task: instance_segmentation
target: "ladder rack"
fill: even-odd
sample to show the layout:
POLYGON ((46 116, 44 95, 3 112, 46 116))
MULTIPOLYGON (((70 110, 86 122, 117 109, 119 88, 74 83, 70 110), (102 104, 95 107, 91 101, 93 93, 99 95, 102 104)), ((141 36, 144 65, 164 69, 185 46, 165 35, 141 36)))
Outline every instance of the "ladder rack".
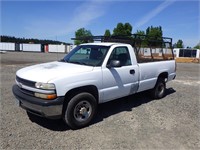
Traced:
POLYGON ((174 59, 174 56, 172 46, 172 38, 166 37, 159 37, 143 35, 136 34, 132 34, 128 36, 89 36, 74 38, 71 39, 74 40, 79 40, 84 43, 88 43, 96 41, 105 42, 110 42, 123 43, 130 44, 133 48, 136 55, 136 57, 139 63, 141 60, 140 55, 143 55, 144 53, 144 49, 146 48, 150 50, 151 58, 152 62, 156 60, 154 55, 153 50, 159 49, 161 54, 162 54, 162 60, 159 56, 159 61, 169 59, 174 59), (170 50, 170 54, 165 54, 166 49, 168 49, 170 50), (165 55, 170 55, 168 56, 165 55))
POLYGON ((144 47, 158 47, 160 48, 164 46, 165 48, 166 44, 169 44, 169 47, 172 47, 172 38, 164 37, 158 37, 143 35, 136 34, 132 34, 129 36, 122 36, 124 35, 118 36, 89 36, 74 38, 71 39, 74 40, 79 40, 85 43, 96 41, 105 42, 111 42, 124 43, 132 45, 133 47, 137 46, 136 47, 146 46, 144 47))

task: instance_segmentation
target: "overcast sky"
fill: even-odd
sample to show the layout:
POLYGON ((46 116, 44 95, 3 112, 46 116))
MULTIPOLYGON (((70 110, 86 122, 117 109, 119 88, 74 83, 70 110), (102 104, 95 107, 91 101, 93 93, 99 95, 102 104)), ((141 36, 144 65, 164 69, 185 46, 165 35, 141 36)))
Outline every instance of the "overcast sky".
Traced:
POLYGON ((145 30, 149 26, 162 26, 163 32, 163 36, 173 38, 173 43, 177 42, 178 39, 182 39, 186 48, 187 46, 194 47, 200 40, 200 0, 153 0, 99 0, 60 0, 56 1, 50 0, 43 1, 37 0, 33 1, 27 0, 20 1, 16 0, 3 0, 1 3, 1 35, 6 35, 20 37, 58 40, 65 42, 72 42, 71 39, 73 37, 76 30, 83 27, 91 31, 93 35, 103 35, 106 29, 108 29, 112 32, 114 28, 120 22, 124 23, 128 22, 132 25, 134 34, 138 30, 145 30))

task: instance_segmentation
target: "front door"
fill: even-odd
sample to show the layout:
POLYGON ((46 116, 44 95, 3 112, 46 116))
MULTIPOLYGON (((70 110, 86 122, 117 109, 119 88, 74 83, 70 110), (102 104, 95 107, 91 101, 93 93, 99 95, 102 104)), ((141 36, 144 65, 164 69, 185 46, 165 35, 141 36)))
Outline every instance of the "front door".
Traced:
POLYGON ((114 48, 107 63, 108 64, 113 60, 119 60, 121 64, 121 67, 109 68, 105 68, 102 70, 103 74, 103 82, 104 96, 103 100, 104 102, 118 98, 132 94, 136 92, 138 88, 138 68, 137 64, 132 65, 130 55, 127 47, 117 47, 115 48, 114 48))

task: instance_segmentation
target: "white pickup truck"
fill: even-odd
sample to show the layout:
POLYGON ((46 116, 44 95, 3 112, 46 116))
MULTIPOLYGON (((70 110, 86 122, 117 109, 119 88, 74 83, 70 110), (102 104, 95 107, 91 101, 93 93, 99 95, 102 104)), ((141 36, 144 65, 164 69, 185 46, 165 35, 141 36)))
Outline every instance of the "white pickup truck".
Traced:
POLYGON ((130 44, 105 42, 101 43, 88 43, 79 45, 62 59, 63 60, 35 65, 23 68, 17 71, 16 76, 16 83, 13 87, 13 93, 22 108, 33 114, 49 118, 62 118, 67 125, 73 129, 77 129, 87 126, 95 116, 98 104, 113 100, 136 93, 149 90, 154 99, 159 99, 165 96, 166 86, 166 82, 174 79, 176 75, 176 64, 173 55, 173 51, 171 56, 163 52, 159 55, 162 51, 154 49, 154 54, 152 53, 153 49, 149 49, 151 53, 148 52, 148 48, 144 49, 136 57, 134 49, 130 44), (140 59, 140 63, 138 63, 138 59, 140 59))

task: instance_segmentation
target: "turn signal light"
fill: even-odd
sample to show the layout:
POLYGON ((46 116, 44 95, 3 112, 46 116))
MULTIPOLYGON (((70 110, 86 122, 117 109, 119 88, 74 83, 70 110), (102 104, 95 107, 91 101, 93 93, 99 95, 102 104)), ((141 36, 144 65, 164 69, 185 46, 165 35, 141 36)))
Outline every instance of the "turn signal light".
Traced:
POLYGON ((46 94, 38 93, 33 94, 36 96, 34 97, 43 98, 41 99, 51 100, 56 98, 58 96, 55 94, 46 94))

